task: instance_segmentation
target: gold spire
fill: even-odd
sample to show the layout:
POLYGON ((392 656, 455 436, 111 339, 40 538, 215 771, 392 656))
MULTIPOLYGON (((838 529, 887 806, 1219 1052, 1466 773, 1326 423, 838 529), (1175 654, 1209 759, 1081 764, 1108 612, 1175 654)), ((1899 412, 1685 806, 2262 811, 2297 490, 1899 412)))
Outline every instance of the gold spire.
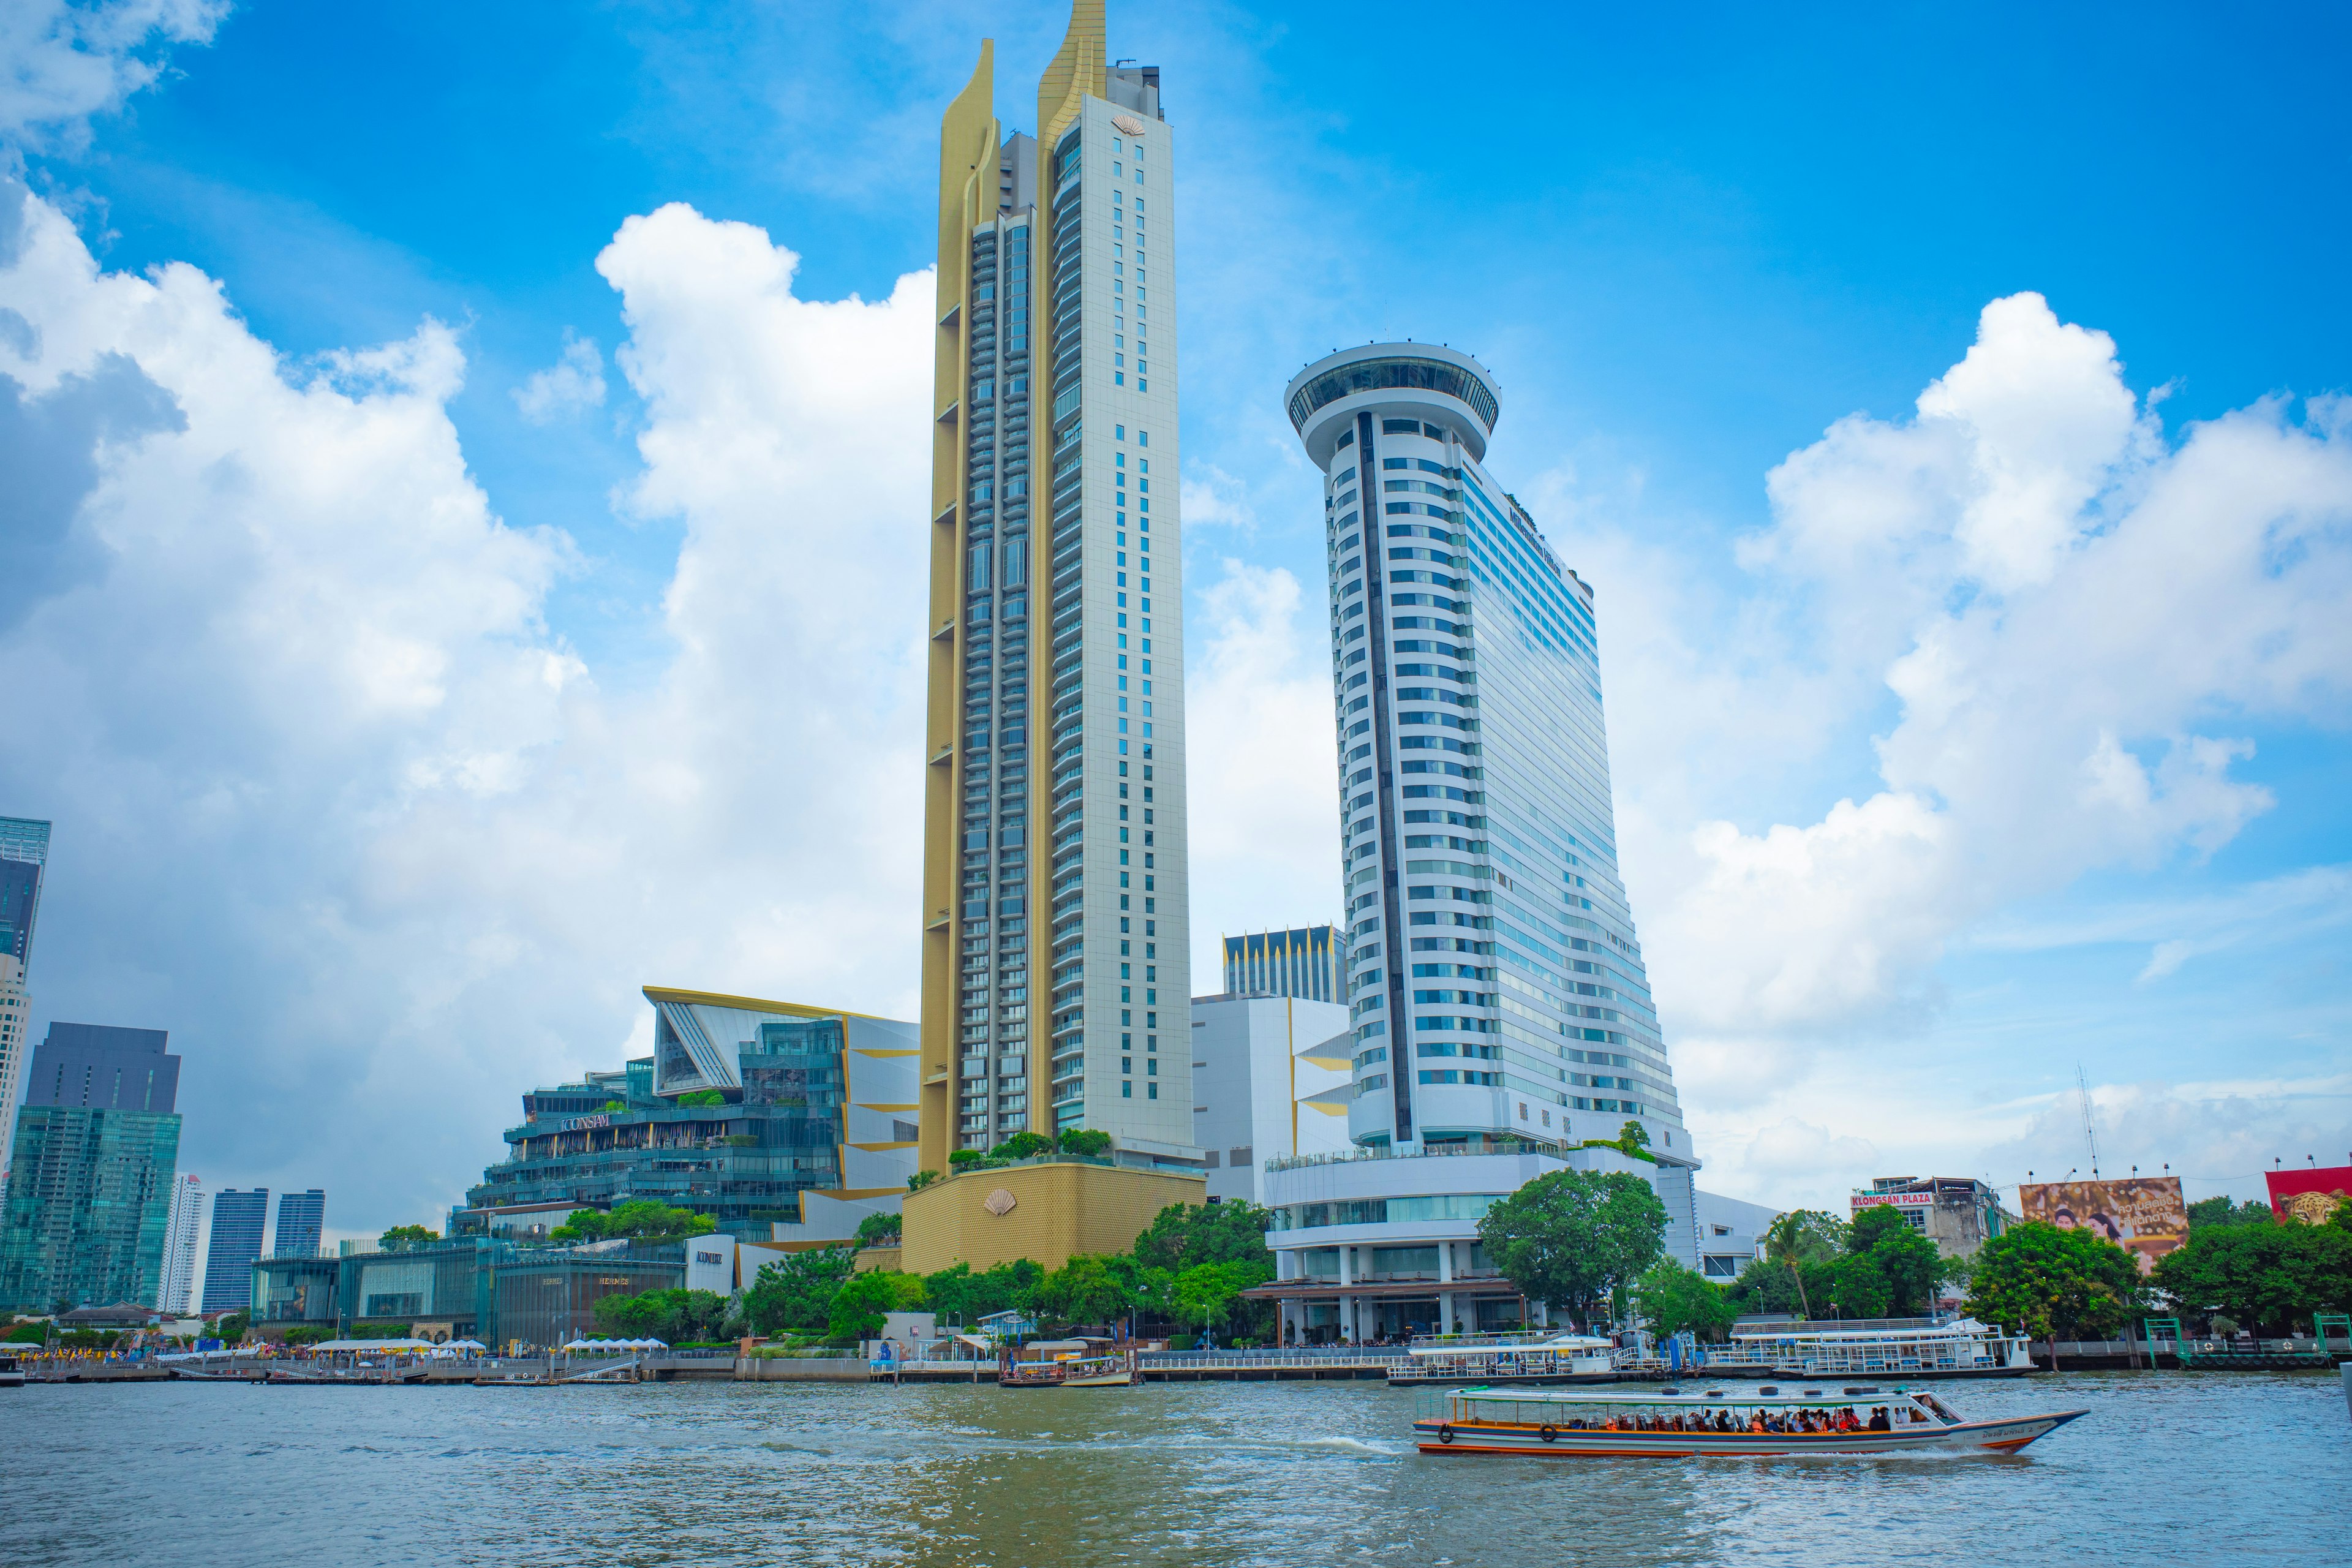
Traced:
MULTIPOLYGON (((1041 159, 1047 157, 1063 131, 1076 117, 1086 96, 1107 97, 1107 27, 1103 0, 1074 0, 1069 28, 1061 47, 1040 79, 1038 108, 1038 144, 1041 159)), ((1042 201, 1049 187, 1042 179, 1039 186, 1042 201)))

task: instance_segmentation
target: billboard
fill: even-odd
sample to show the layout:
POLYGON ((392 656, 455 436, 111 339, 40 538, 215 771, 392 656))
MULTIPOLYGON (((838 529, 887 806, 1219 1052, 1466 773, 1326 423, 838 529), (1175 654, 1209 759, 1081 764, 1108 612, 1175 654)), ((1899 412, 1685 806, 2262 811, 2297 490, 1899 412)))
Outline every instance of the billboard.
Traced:
POLYGON ((2265 1173, 2269 1199, 2275 1215, 2283 1220, 2294 1219, 2311 1223, 2324 1223, 2334 1214, 2336 1205, 2352 1198, 2352 1166, 2300 1170, 2275 1170, 2265 1173))
POLYGON ((2143 1274, 2150 1272, 2157 1258, 2180 1247, 2188 1237, 2187 1208, 2179 1177, 2163 1176, 2021 1184, 2019 1190, 2022 1218, 2068 1228, 2087 1228, 2133 1253, 2143 1274))

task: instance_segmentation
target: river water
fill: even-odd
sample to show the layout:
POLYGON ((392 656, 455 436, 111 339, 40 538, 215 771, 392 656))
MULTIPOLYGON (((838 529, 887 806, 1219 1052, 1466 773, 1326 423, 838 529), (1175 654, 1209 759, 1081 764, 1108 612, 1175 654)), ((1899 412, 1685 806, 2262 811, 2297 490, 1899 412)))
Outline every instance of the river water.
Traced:
POLYGON ((2352 1423, 2336 1376, 2115 1373, 1947 1385, 1941 1392, 1967 1416, 2087 1406, 2092 1415, 2011 1458, 1666 1461, 1431 1458, 1407 1442, 1414 1395, 1371 1384, 1153 1384, 1121 1390, 686 1384, 545 1389, 257 1387, 241 1384, 60 1385, 0 1393, 0 1564, 2352 1564, 2352 1423))

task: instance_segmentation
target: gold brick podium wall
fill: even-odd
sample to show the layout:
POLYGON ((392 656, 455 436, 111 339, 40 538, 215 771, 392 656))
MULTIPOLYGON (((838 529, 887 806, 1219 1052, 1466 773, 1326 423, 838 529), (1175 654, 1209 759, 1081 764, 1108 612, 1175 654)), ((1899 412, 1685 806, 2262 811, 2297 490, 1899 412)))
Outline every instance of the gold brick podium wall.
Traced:
POLYGON ((943 1178, 904 1200, 901 1268, 925 1275, 964 1262, 976 1271, 1026 1257, 1052 1270, 1074 1255, 1123 1253, 1159 1213, 1169 1205, 1206 1203, 1205 1177, 1075 1163, 1050 1163, 975 1172, 943 1178), (1001 1192, 1011 1199, 1010 1207, 998 1199, 1001 1214, 991 1209, 990 1199, 1001 1192))

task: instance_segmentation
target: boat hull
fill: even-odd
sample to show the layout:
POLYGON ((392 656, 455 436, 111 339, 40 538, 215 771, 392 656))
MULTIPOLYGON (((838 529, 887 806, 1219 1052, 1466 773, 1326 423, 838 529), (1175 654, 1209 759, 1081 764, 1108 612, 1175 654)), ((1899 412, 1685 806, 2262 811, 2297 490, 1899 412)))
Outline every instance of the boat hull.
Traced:
POLYGON ((1131 1373, 1123 1370, 1114 1373, 1068 1377, 1059 1386, 1073 1388, 1083 1387, 1115 1387, 1130 1385, 1133 1380, 1131 1373))
POLYGON ((1415 1423, 1420 1450, 1433 1455, 1503 1454, 1549 1458, 1703 1458, 1879 1455, 1908 1452, 2000 1453, 2016 1451, 2087 1413, 2078 1410, 2003 1419, 1891 1430, 1823 1434, 1623 1432, 1554 1427, 1549 1442, 1538 1426, 1454 1426, 1434 1420, 1415 1423))

